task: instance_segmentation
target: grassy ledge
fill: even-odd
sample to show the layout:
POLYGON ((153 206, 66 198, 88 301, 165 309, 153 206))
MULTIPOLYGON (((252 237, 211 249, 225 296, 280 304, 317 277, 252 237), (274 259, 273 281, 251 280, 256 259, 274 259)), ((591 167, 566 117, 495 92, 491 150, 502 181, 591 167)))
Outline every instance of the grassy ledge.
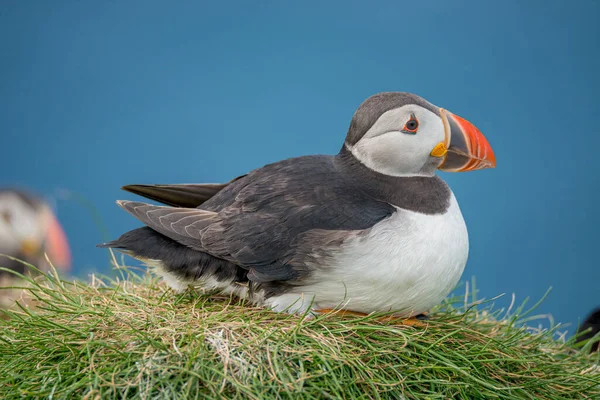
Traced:
POLYGON ((527 312, 520 308, 511 313, 491 310, 491 305, 469 304, 467 299, 452 299, 438 307, 425 327, 410 327, 391 322, 383 322, 373 315, 365 318, 329 315, 307 320, 247 306, 229 297, 192 292, 176 295, 150 277, 128 274, 116 280, 93 278, 91 283, 69 282, 51 274, 25 281, 22 300, 0 319, 0 399, 35 397, 101 399, 116 398, 251 398, 300 398, 511 399, 520 398, 539 399, 600 398, 600 372, 598 356, 572 350, 571 343, 558 339, 554 329, 542 331, 521 327, 527 312))

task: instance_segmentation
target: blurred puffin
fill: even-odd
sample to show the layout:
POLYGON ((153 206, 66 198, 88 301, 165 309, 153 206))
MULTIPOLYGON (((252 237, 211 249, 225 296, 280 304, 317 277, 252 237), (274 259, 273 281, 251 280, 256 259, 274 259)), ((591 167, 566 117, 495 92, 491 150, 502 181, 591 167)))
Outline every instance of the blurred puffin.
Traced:
POLYGON ((413 94, 401 92, 388 92, 371 96, 355 112, 341 150, 336 156, 314 155, 283 160, 252 171, 225 184, 131 185, 122 189, 169 205, 159 206, 132 201, 117 201, 120 206, 147 226, 122 234, 119 239, 98 246, 115 248, 145 262, 175 290, 180 291, 193 284, 246 298, 254 304, 292 313, 318 313, 337 308, 360 313, 391 311, 399 317, 410 317, 425 313, 447 296, 459 279, 467 261, 469 245, 467 229, 455 196, 446 183, 435 174, 436 170, 460 172, 495 167, 495 156, 488 142, 476 127, 464 119, 413 94))
MULTIPOLYGON (((578 330, 578 334, 589 329, 590 331, 584 334, 577 338, 577 342, 588 340, 592 338, 600 332, 600 307, 591 312, 583 323, 578 330)), ((600 341, 595 341, 591 347, 590 352, 597 352, 599 349, 600 341)))
MULTIPOLYGON (((31 264, 41 270, 46 271, 50 268, 45 257, 45 252, 56 268, 65 271, 70 268, 71 260, 70 249, 63 229, 48 204, 41 199, 23 190, 0 188, 0 253, 11 256, 31 264)), ((23 273, 28 269, 24 264, 5 257, 0 257, 0 266, 23 273)), ((4 273, 0 271, 0 275, 4 273)))

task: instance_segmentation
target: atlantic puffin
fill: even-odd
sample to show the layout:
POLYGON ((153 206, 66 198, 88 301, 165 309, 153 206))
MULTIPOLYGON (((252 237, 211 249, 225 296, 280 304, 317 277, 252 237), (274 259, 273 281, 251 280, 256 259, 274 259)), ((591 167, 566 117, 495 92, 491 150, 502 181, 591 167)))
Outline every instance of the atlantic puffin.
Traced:
MULTIPOLYGON (((577 333, 581 335, 577 338, 576 342, 580 342, 585 341, 591 339, 599 333, 600 333, 600 307, 592 311, 587 317, 579 328, 577 333)), ((599 350, 600 340, 595 340, 597 341, 593 342, 590 348, 590 353, 598 352, 599 350)))
MULTIPOLYGON (((29 191, 15 188, 0 188, 0 254, 8 255, 31 264, 42 271, 48 271, 50 267, 46 255, 55 268, 64 272, 68 271, 71 265, 71 254, 69 244, 64 230, 48 203, 43 199, 29 191)), ((27 272, 26 266, 21 262, 5 257, 0 257, 0 266, 21 273, 27 272)), ((9 274, 0 270, 0 276, 9 274)))
POLYGON ((275 311, 309 315, 333 309, 359 313, 388 312, 399 317, 413 317, 425 313, 445 298, 457 284, 467 262, 469 243, 466 225, 453 192, 436 174, 436 170, 459 172, 496 167, 495 155, 489 143, 477 128, 468 121, 413 94, 404 92, 386 92, 371 96, 359 106, 352 118, 343 146, 337 155, 311 155, 288 159, 263 166, 224 184, 124 185, 125 190, 165 204, 160 206, 134 201, 117 201, 118 205, 146 225, 126 233, 116 240, 97 246, 114 248, 142 261, 176 291, 182 291, 191 285, 235 295, 275 311))

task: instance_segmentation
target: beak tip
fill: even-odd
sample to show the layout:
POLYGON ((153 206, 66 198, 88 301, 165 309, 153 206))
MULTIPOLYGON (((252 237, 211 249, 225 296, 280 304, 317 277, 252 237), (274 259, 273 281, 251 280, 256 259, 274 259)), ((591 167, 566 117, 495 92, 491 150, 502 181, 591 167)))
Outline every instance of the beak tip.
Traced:
POLYGON ((450 144, 449 153, 453 153, 441 169, 451 172, 461 172, 492 168, 496 168, 496 158, 493 150, 487 139, 484 136, 471 122, 455 114, 447 112, 447 121, 450 128, 450 144))

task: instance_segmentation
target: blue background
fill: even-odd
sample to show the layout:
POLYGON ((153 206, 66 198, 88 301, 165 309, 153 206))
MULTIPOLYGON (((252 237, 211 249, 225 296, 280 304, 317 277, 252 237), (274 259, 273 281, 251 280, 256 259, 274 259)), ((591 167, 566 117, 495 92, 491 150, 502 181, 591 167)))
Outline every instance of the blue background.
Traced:
POLYGON ((15 184, 30 188, 53 200, 71 242, 77 275, 110 271, 106 251, 94 248, 95 244, 138 226, 138 222, 114 205, 115 198, 135 198, 119 190, 124 183, 222 182, 272 161, 299 155, 338 152, 354 110, 367 96, 382 91, 411 91, 470 120, 487 136, 498 158, 498 169, 459 174, 442 174, 458 197, 471 234, 471 254, 463 280, 475 275, 481 296, 486 297, 516 293, 518 303, 528 295, 537 301, 551 285, 555 289, 539 310, 553 315, 557 321, 577 323, 592 307, 600 306, 598 248, 598 180, 600 63, 597 1, 396 1, 367 3, 352 1, 255 2, 143 1, 4 1, 0 7, 0 129, 1 135, 0 184, 15 184))

